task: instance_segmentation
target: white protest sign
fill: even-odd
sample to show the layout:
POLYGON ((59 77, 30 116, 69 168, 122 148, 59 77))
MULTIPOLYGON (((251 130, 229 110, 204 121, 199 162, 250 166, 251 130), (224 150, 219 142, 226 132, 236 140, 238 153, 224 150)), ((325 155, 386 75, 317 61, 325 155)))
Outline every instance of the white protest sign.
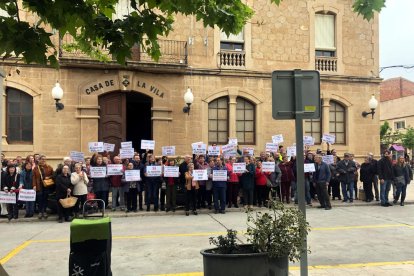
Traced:
POLYGON ((287 147, 287 155, 290 156, 296 156, 296 146, 289 146, 291 147, 287 147))
POLYGON ((193 144, 192 145, 192 153, 195 154, 206 154, 207 150, 207 145, 202 143, 201 144, 197 143, 193 144))
POLYGON ((141 181, 141 179, 140 170, 126 170, 125 173, 125 180, 128 181, 141 181))
POLYGON ((213 181, 227 181, 227 170, 213 170, 213 181))
POLYGON ((275 163, 273 162, 262 162, 262 172, 274 172, 275 170, 275 163))
POLYGON ((333 134, 330 134, 324 133, 322 137, 322 141, 323 141, 329 144, 334 144, 335 142, 335 138, 337 137, 333 134))
POLYGON ((246 170, 246 163, 233 163, 233 173, 244 173, 246 170))
POLYGON ((266 143, 266 152, 277 152, 278 150, 278 144, 274 143, 266 143))
POLYGON ((276 144, 280 144, 284 142, 284 139, 282 134, 280 134, 272 136, 272 142, 276 144))
POLYGON ((121 164, 108 164, 107 167, 107 175, 123 175, 123 165, 121 164))
POLYGON ((154 150, 155 148, 155 141, 153 140, 141 140, 141 149, 148 150, 154 150))
POLYGON ((202 169, 200 170, 193 170, 193 180, 197 181, 208 180, 207 171, 206 169, 202 169))
POLYGON ((164 166, 164 177, 179 177, 179 167, 173 166, 164 166))
POLYGON ((222 152, 224 156, 229 156, 227 157, 234 156, 236 155, 236 147, 237 146, 228 144, 223 146, 222 147, 222 152))
POLYGON ((254 154, 254 148, 249 147, 246 147, 242 148, 242 155, 245 156, 253 156, 254 154))
POLYGON ((125 148, 123 149, 128 148, 133 148, 132 143, 132 141, 127 141, 125 142, 121 142, 121 148, 125 148))
POLYGON ((123 159, 133 158, 134 154, 134 149, 132 148, 121 148, 120 151, 120 158, 123 159))
POLYGON ((304 166, 304 170, 305 174, 307 172, 315 172, 315 168, 314 163, 305 163, 304 166))
POLYGON ((208 149, 208 155, 213 156, 219 156, 220 154, 220 146, 209 146, 208 149))
POLYGON ((14 193, 2 192, 1 190, 0 195, 0 203, 13 204, 17 203, 16 202, 16 194, 14 193))
POLYGON ((314 140, 312 136, 303 136, 303 141, 305 146, 308 145, 306 146, 310 146, 314 145, 314 140))
POLYGON ((19 191, 18 200, 21 201, 36 201, 36 191, 32 189, 22 189, 19 191))
POLYGON ((90 167, 90 174, 92 178, 102 178, 106 177, 106 167, 102 166, 100 167, 90 167))
POLYGON ((89 142, 88 144, 89 152, 104 152, 104 143, 102 142, 89 142))
POLYGON ((115 148, 115 144, 105 143, 104 144, 104 151, 109 152, 113 152, 115 148))
POLYGON ((326 155, 322 156, 322 161, 328 164, 333 164, 334 162, 334 156, 332 155, 326 155))
POLYGON ((161 176, 162 172, 162 166, 147 166, 146 169, 147 177, 156 177, 161 176))
POLYGON ((70 158, 75 162, 82 162, 86 161, 84 159, 84 154, 83 152, 71 151, 70 154, 70 158))
POLYGON ((162 155, 165 156, 171 156, 175 155, 175 146, 163 146, 162 149, 162 155))
POLYGON ((237 138, 229 138, 228 144, 237 146, 238 145, 238 141, 237 138))

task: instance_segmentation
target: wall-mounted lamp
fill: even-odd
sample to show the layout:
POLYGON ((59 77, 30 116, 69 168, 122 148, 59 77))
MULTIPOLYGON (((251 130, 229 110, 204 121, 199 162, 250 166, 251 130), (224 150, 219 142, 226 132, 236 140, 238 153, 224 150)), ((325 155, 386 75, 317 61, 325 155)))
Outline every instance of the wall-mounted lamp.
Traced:
POLYGON ((63 104, 59 102, 62 98, 63 96, 63 91, 61 87, 60 86, 59 82, 57 81, 55 85, 52 90, 52 96, 53 98, 56 102, 56 111, 62 110, 64 109, 64 105, 63 104))
POLYGON ((190 111, 190 107, 194 100, 194 96, 192 92, 191 88, 187 88, 186 93, 184 95, 184 100, 186 105, 188 105, 183 108, 183 112, 188 114, 189 116, 190 111))
POLYGON ((370 101, 369 99, 368 105, 371 110, 371 112, 367 112, 363 111, 362 114, 363 117, 367 117, 370 113, 372 115, 372 119, 374 118, 375 110, 377 107, 378 106, 378 102, 374 95, 372 95, 370 101))

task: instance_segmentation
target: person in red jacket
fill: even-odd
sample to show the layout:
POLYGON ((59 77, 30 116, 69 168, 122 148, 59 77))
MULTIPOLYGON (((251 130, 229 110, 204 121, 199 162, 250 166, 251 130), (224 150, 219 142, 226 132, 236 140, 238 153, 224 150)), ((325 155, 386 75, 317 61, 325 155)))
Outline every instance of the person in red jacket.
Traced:
POLYGON ((271 174, 270 173, 262 171, 262 161, 258 160, 256 163, 255 186, 256 184, 257 193, 257 197, 258 207, 262 207, 265 203, 267 198, 268 198, 267 189, 266 182, 267 184, 267 176, 271 174))
POLYGON ((295 180, 295 179, 291 163, 288 161, 288 157, 284 156, 282 161, 279 165, 279 167, 282 173, 281 180, 282 200, 283 204, 284 203, 286 198, 286 203, 290 204, 290 196, 291 182, 295 180))
POLYGON ((236 157, 231 157, 231 159, 226 163, 226 167, 229 173, 229 176, 227 188, 227 198, 228 208, 231 208, 233 203, 235 208, 238 208, 238 201, 237 203, 240 186, 239 183, 239 175, 241 174, 235 173, 233 171, 233 165, 236 161, 236 157))

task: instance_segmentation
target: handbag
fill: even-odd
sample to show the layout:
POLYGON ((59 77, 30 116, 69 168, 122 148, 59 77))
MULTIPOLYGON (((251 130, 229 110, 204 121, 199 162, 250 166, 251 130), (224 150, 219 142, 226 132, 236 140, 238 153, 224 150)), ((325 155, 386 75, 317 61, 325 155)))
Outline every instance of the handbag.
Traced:
POLYGON ((37 167, 39 171, 42 182, 44 187, 47 188, 53 186, 55 184, 53 179, 51 178, 44 179, 43 176, 42 172, 41 171, 39 166, 37 166, 37 167))
POLYGON ((68 194, 67 198, 61 199, 59 199, 59 201, 63 208, 69 208, 73 207, 76 203, 78 199, 77 197, 72 197, 69 195, 68 194))

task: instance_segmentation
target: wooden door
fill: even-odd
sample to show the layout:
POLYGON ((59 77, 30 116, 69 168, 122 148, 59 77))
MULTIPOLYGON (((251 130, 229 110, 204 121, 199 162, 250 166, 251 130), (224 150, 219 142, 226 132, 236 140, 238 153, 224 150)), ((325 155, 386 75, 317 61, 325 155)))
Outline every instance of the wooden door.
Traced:
POLYGON ((126 137, 126 97, 125 93, 119 92, 111 93, 99 97, 100 114, 99 129, 99 140, 108 143, 115 144, 115 153, 117 154, 119 151, 120 145, 122 141, 125 141, 126 137))

